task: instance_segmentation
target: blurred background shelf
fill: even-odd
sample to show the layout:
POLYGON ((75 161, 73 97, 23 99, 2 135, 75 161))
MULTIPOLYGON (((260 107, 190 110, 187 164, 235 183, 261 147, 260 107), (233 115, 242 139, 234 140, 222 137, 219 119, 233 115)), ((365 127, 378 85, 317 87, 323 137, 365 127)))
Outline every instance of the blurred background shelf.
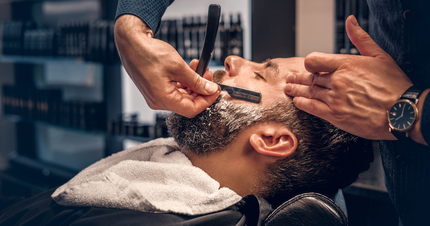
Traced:
POLYGON ((91 135, 101 135, 106 137, 110 137, 114 139, 122 140, 127 139, 134 140, 142 143, 147 142, 156 138, 155 125, 140 125, 145 127, 145 134, 148 134, 148 136, 137 136, 124 134, 127 132, 121 133, 117 133, 117 134, 112 131, 101 130, 95 129, 90 129, 78 128, 70 126, 66 126, 52 123, 34 120, 23 119, 23 118, 19 116, 9 115, 4 115, 0 120, 6 120, 15 123, 32 123, 37 124, 44 127, 47 126, 58 129, 63 130, 67 130, 73 132, 86 134, 91 135))
POLYGON ((83 58, 58 57, 51 57, 21 56, 8 56, 2 55, 4 56, 0 56, 0 62, 5 63, 14 63, 35 64, 57 63, 79 64, 96 64, 100 65, 103 63, 97 62, 85 61, 85 59, 83 58))

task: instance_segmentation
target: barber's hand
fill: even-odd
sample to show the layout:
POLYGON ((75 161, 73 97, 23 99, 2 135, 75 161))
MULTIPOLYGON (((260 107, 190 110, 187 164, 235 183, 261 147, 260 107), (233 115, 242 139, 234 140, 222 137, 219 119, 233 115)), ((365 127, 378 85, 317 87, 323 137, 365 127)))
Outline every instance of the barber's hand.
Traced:
POLYGON ((187 65, 174 48, 167 43, 153 38, 153 33, 142 20, 135 16, 131 15, 122 15, 117 20, 115 26, 115 39, 119 54, 124 67, 144 97, 149 107, 155 110, 167 110, 172 111, 187 117, 193 117, 201 112, 212 104, 216 99, 220 93, 220 89, 218 85, 212 82, 212 76, 210 72, 206 72, 203 79, 187 65))
POLYGON ((349 55, 314 53, 309 54, 305 60, 305 68, 312 73, 307 76, 289 76, 288 81, 292 83, 287 89, 286 93, 295 96, 294 103, 298 108, 328 121, 340 129, 364 138, 376 140, 393 140, 397 139, 389 132, 387 116, 387 111, 406 90, 413 85, 409 79, 392 58, 377 45, 364 30, 359 27, 356 18, 351 15, 346 21, 346 28, 349 38, 362 55, 349 55))

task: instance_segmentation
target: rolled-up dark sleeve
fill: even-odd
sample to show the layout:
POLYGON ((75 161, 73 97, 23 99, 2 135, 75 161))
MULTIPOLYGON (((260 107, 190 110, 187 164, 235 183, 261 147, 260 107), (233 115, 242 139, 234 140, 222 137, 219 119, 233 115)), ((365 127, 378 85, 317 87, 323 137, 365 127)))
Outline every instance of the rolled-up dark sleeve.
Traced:
POLYGON ((143 20, 155 34, 159 29, 161 19, 167 8, 174 0, 119 0, 116 15, 115 20, 120 16, 126 14, 131 14, 136 16, 143 20))

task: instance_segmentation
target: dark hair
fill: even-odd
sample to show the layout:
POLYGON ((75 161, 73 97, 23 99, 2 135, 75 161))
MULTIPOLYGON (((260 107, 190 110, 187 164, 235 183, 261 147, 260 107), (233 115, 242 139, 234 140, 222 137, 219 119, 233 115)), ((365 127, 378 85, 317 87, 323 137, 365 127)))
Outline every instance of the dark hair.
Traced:
POLYGON ((355 181, 360 173, 368 169, 373 159, 373 151, 370 141, 357 137, 338 129, 326 121, 298 109, 293 104, 290 98, 269 107, 257 107, 251 104, 239 104, 228 99, 224 94, 217 99, 216 103, 194 118, 190 119, 173 113, 167 117, 167 124, 170 132, 182 150, 190 151, 198 155, 207 155, 217 151, 221 151, 234 140, 239 133, 250 126, 266 122, 281 122, 294 133, 298 140, 298 147, 292 155, 267 166, 266 170, 260 177, 260 182, 254 190, 274 205, 279 204, 297 194, 305 192, 316 192, 330 196, 339 189, 347 186, 355 181))
POLYGON ((268 165, 265 174, 260 182, 261 189, 260 190, 265 198, 274 205, 278 205, 290 198, 298 194, 306 192, 316 192, 330 196, 335 194, 338 189, 346 187, 352 183, 357 179, 359 174, 367 170, 373 160, 373 150, 371 141, 352 135, 335 127, 326 121, 296 108, 293 104, 285 103, 278 103, 276 107, 272 109, 265 120, 272 121, 284 121, 285 125, 294 133, 298 140, 298 146, 295 152, 287 158, 280 160, 273 164, 268 165))

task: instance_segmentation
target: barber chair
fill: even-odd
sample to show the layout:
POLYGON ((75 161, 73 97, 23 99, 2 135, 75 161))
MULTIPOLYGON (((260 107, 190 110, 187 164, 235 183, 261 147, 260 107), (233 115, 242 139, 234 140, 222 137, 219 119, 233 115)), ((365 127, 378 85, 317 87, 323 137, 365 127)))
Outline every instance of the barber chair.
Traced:
POLYGON ((267 226, 279 226, 283 225, 294 226, 319 226, 323 225, 336 226, 347 226, 348 224, 346 207, 342 191, 340 189, 332 199, 318 193, 304 193, 296 196, 285 202, 267 216, 264 220, 262 225, 267 226))
MULTIPOLYGON (((221 226, 314 226, 347 226, 348 222, 344 199, 340 189, 336 195, 329 197, 316 193, 304 193, 296 196, 285 202, 273 211, 270 205, 266 200, 254 195, 250 195, 243 198, 240 202, 235 205, 218 212, 195 216, 190 216, 168 213, 151 213, 129 210, 114 209, 91 207, 67 207, 56 204, 51 198, 53 190, 49 190, 17 204, 4 214, 4 219, 0 211, 0 225, 69 225, 73 223, 75 225, 126 225, 131 226, 152 225, 162 225, 177 226, 181 225, 198 226, 202 225, 221 226), (15 223, 18 221, 23 224, 15 223)), ((15 200, 3 200, 9 202, 9 204, 13 204, 15 200)))

